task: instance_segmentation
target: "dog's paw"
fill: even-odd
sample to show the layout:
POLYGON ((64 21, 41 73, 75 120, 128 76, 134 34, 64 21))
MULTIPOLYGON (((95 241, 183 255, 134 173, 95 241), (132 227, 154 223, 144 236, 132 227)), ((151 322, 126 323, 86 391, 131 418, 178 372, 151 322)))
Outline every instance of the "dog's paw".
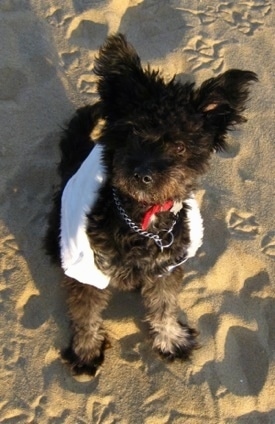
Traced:
POLYGON ((82 358, 76 354, 71 344, 67 349, 64 349, 61 353, 61 357, 64 362, 69 365, 73 375, 80 375, 85 374, 91 376, 95 376, 98 369, 104 360, 104 351, 106 347, 106 342, 104 341, 100 350, 100 354, 90 359, 82 358))
POLYGON ((178 321, 172 330, 167 328, 166 330, 156 335, 154 342, 154 346, 162 357, 170 361, 172 361, 177 358, 183 359, 187 359, 192 355, 193 350, 201 348, 197 340, 198 333, 196 330, 185 325, 178 321))

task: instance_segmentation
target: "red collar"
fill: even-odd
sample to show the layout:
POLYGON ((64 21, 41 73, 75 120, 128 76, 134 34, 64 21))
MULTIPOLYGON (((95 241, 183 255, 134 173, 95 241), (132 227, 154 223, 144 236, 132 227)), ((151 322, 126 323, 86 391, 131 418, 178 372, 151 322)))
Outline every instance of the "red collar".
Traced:
POLYGON ((169 210, 173 207, 174 203, 172 200, 169 200, 162 204, 158 204, 154 205, 147 210, 144 215, 141 226, 142 230, 146 230, 148 227, 150 223, 152 216, 160 212, 168 211, 169 210))

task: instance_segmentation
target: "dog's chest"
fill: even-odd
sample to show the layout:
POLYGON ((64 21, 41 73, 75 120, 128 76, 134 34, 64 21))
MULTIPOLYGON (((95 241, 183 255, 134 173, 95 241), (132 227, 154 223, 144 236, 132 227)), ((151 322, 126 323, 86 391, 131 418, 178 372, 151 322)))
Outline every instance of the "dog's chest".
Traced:
POLYGON ((167 212, 156 215, 151 221, 150 225, 146 231, 139 231, 139 228, 133 229, 114 211, 100 221, 97 220, 97 227, 93 226, 93 231, 89 230, 89 235, 91 246, 94 250, 96 259, 99 267, 109 267, 112 271, 123 268, 123 272, 130 274, 133 272, 146 273, 155 271, 157 273, 165 267, 173 264, 186 255, 188 245, 190 244, 189 229, 187 221, 186 212, 183 210, 176 219, 173 213, 167 212))
POLYGON ((198 206, 194 198, 189 198, 178 211, 168 211, 156 214, 150 221, 149 227, 144 231, 140 226, 141 216, 134 216, 130 223, 119 213, 114 202, 99 202, 89 216, 88 234, 91 246, 94 251, 96 265, 105 273, 111 276, 116 275, 127 276, 128 280, 150 274, 158 275, 168 270, 173 270, 175 265, 178 266, 188 258, 194 256, 202 241, 203 230, 201 217, 198 206))

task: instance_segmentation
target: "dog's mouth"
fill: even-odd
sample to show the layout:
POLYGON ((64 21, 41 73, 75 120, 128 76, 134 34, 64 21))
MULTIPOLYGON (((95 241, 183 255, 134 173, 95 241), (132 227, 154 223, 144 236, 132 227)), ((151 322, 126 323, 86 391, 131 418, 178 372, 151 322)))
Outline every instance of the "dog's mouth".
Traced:
MULTIPOLYGON (((141 217, 140 226, 142 231, 146 231, 150 224, 151 220, 154 216, 160 212, 164 212, 169 211, 173 208, 175 204, 173 200, 169 200, 161 204, 157 204, 149 205, 142 202, 142 213, 141 217)), ((117 190, 113 186, 113 198, 117 208, 120 213, 122 217, 132 229, 137 229, 137 226, 127 214, 123 206, 123 201, 121 201, 120 195, 117 190)))

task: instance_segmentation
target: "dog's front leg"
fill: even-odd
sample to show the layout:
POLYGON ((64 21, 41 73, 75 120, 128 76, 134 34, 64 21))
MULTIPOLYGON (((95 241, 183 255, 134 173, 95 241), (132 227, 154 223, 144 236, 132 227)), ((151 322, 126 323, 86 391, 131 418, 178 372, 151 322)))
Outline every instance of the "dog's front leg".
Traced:
POLYGON ((147 280, 142 289, 142 293, 145 305, 148 311, 147 316, 147 320, 150 325, 153 337, 153 347, 157 349, 160 354, 170 359, 179 358, 188 358, 193 349, 199 347, 196 341, 197 331, 180 322, 179 317, 178 295, 181 289, 182 274, 180 270, 176 270, 173 274, 165 275, 154 279, 147 280))
POLYGON ((108 290, 101 290, 89 285, 79 283, 69 278, 67 278, 65 285, 68 291, 68 299, 67 301, 73 334, 71 344, 62 354, 63 359, 70 364, 72 371, 76 374, 87 374, 94 375, 104 359, 104 350, 106 346, 106 336, 102 322, 101 313, 106 306, 110 295, 108 290))

